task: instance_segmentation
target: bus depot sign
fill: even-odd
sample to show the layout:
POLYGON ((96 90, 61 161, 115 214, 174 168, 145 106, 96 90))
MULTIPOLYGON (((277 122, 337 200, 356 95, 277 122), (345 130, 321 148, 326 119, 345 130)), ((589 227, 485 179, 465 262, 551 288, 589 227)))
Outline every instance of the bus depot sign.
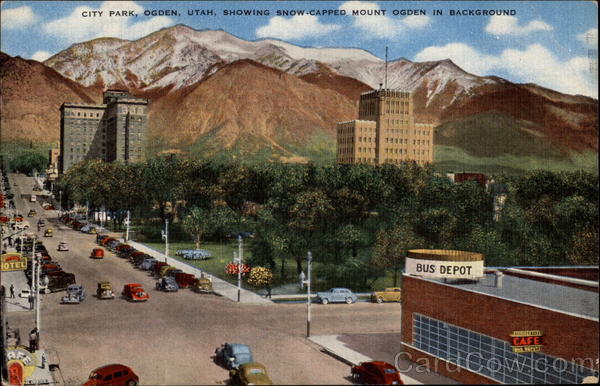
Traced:
POLYGON ((3 254, 0 258, 0 270, 3 272, 23 270, 27 270, 27 258, 18 253, 10 252, 12 253, 7 253, 3 254))
POLYGON ((513 352, 518 353, 539 352, 543 346, 543 335, 542 331, 538 330, 526 330, 524 331, 514 331, 510 335, 511 344, 513 352))
POLYGON ((482 254, 470 252, 450 250, 430 250, 421 249, 417 250, 409 250, 408 255, 406 259, 405 270, 407 274, 419 276, 427 278, 460 279, 478 279, 484 276, 484 262, 482 254))

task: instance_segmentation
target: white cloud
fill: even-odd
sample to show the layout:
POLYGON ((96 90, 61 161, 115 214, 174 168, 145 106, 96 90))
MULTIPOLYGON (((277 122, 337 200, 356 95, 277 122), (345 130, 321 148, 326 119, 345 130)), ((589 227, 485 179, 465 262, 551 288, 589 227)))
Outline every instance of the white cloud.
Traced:
POLYGON ((29 6, 22 6, 16 8, 6 9, 2 9, 1 11, 2 26, 8 30, 20 29, 31 25, 37 21, 38 17, 29 6))
POLYGON ((124 39, 137 39, 157 30, 175 24, 171 18, 163 16, 152 17, 148 19, 142 17, 142 21, 133 22, 139 18, 131 17, 108 17, 109 11, 124 10, 122 9, 132 10, 139 15, 143 14, 144 8, 140 5, 132 1, 104 1, 98 9, 87 6, 77 7, 71 14, 62 18, 46 23, 43 27, 44 31, 52 35, 63 39, 68 43, 72 43, 79 42, 100 37, 112 37, 124 39), (82 17, 83 11, 103 11, 102 17, 82 17))
POLYGON ((30 58, 39 62, 42 62, 49 58, 52 54, 50 52, 46 51, 36 51, 30 58))
POLYGON ((500 71, 507 72, 516 82, 533 83, 568 94, 581 94, 597 98, 596 83, 593 79, 593 75, 590 69, 590 63, 587 57, 580 56, 564 61, 559 59, 550 51, 540 44, 533 44, 522 50, 514 49, 506 49, 499 55, 486 55, 463 43, 451 43, 444 46, 431 46, 424 49, 415 56, 415 61, 425 61, 449 59, 465 70, 480 75, 492 75, 500 71))
POLYGON ((320 23, 317 16, 309 15, 297 15, 288 19, 278 16, 271 18, 268 24, 257 29, 256 34, 257 37, 269 37, 283 39, 289 39, 300 38, 324 35, 342 28, 340 25, 330 24, 324 24, 320 23))
POLYGON ((519 25, 517 16, 509 16, 495 15, 490 18, 490 23, 485 27, 485 31, 491 34, 499 36, 500 35, 509 35, 522 36, 537 31, 549 31, 553 30, 553 27, 541 20, 533 20, 525 25, 519 25))
MULTIPOLYGON (((416 29, 425 27, 431 23, 429 16, 423 15, 418 15, 408 16, 401 19, 394 18, 383 15, 368 14, 364 15, 352 16, 354 20, 353 26, 361 30, 366 33, 365 38, 392 38, 397 36, 408 29, 416 29)), ((341 10, 345 10, 348 15, 352 15, 352 11, 359 11, 363 10, 367 13, 375 13, 381 10, 378 4, 373 2, 355 1, 347 1, 338 8, 341 10)))
POLYGON ((577 35, 577 39, 584 43, 586 46, 592 48, 592 47, 596 47, 598 44, 598 29, 596 28, 590 28, 589 30, 581 34, 577 35))

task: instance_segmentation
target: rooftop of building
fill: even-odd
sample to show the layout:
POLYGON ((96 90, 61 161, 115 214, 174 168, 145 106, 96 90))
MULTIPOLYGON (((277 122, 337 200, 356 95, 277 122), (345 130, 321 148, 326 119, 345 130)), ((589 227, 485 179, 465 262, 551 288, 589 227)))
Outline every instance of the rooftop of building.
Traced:
POLYGON ((399 89, 379 89, 375 90, 371 90, 366 92, 361 93, 361 97, 362 95, 379 94, 406 94, 404 95, 400 95, 407 97, 411 95, 410 91, 399 89))
POLYGON ((352 120, 340 122, 337 123, 340 124, 344 124, 357 122, 358 123, 369 123, 376 124, 376 121, 369 120, 365 120, 355 119, 357 120, 352 120))
POLYGON ((65 102, 61 105, 61 109, 63 107, 68 107, 87 108, 97 108, 102 109, 106 108, 107 105, 103 104, 91 104, 79 103, 65 102))
MULTIPOLYGON (((419 278, 421 279, 464 290, 487 295, 499 298, 565 313, 598 321, 599 315, 599 296, 598 291, 591 291, 559 284, 545 282, 537 280, 532 276, 531 278, 514 276, 505 273, 501 289, 495 286, 495 274, 488 269, 484 277, 478 281, 446 282, 442 279, 419 278)), ((512 269, 498 269, 509 273, 512 269)), ((564 280, 581 280, 564 277, 564 280)), ((594 283, 592 280, 587 282, 594 283)))

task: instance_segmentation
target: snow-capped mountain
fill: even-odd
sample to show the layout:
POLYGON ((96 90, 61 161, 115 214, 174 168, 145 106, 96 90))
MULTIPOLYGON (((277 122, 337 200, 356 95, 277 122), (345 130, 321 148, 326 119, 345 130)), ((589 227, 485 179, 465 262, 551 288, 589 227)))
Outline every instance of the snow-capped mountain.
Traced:
MULTIPOLYGON (((86 86, 98 85, 106 87, 116 85, 142 90, 170 87, 174 90, 191 85, 211 74, 224 65, 240 59, 249 59, 297 76, 301 76, 317 72, 321 63, 326 65, 338 74, 356 79, 374 88, 385 81, 385 64, 383 60, 362 49, 330 48, 307 48, 274 39, 247 41, 220 30, 195 30, 182 24, 161 30, 135 41, 127 41, 116 39, 99 39, 74 45, 48 59, 45 63, 65 76, 86 86)), ((495 81, 466 73, 450 61, 416 63, 401 59, 388 64, 388 87, 405 89, 412 91, 426 83, 428 102, 444 91, 449 82, 454 82, 454 93, 457 97, 468 92, 474 87, 495 81)))

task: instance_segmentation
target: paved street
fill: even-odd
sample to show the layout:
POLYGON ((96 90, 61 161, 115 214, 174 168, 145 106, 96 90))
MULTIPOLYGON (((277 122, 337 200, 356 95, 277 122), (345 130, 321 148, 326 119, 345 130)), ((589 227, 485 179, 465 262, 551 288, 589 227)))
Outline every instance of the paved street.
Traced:
MULTIPOLYGON (((126 261, 109 252, 103 260, 90 259, 89 255, 95 244, 95 237, 75 231, 58 222, 55 211, 47 222, 55 231, 54 238, 42 238, 53 259, 59 262, 65 271, 75 273, 77 282, 83 284, 87 292, 87 299, 79 305, 59 305, 64 292, 42 295, 41 348, 57 351, 63 377, 67 383, 82 383, 95 367, 110 363, 122 363, 130 366, 138 373, 142 384, 222 384, 228 379, 228 372, 214 363, 211 358, 215 349, 224 342, 246 343, 252 348, 255 360, 265 364, 271 377, 276 384, 331 384, 350 383, 348 365, 320 351, 320 347, 306 339, 306 304, 238 304, 224 297, 198 294, 185 289, 175 293, 163 293, 154 289, 155 280, 144 271, 136 270, 126 261), (124 283, 140 282, 151 295, 147 303, 130 303, 118 296, 124 283), (97 282, 110 280, 118 297, 113 300, 99 300, 94 296, 97 282), (58 241, 67 241, 71 249, 67 252, 57 252, 58 241)), ((400 304, 357 303, 352 305, 313 305, 312 335, 326 335, 382 333, 398 333, 400 329, 400 304)), ((34 314, 30 312, 13 312, 8 315, 9 324, 28 332, 33 326, 34 314)), ((48 217, 40 205, 22 201, 18 198, 14 201, 25 215, 32 205, 40 216, 48 217)), ((32 180, 21 175, 16 178, 18 188, 31 188, 32 180)), ((33 227, 37 221, 37 217, 29 220, 33 227)), ((16 175, 10 175, 12 184, 16 175)))

